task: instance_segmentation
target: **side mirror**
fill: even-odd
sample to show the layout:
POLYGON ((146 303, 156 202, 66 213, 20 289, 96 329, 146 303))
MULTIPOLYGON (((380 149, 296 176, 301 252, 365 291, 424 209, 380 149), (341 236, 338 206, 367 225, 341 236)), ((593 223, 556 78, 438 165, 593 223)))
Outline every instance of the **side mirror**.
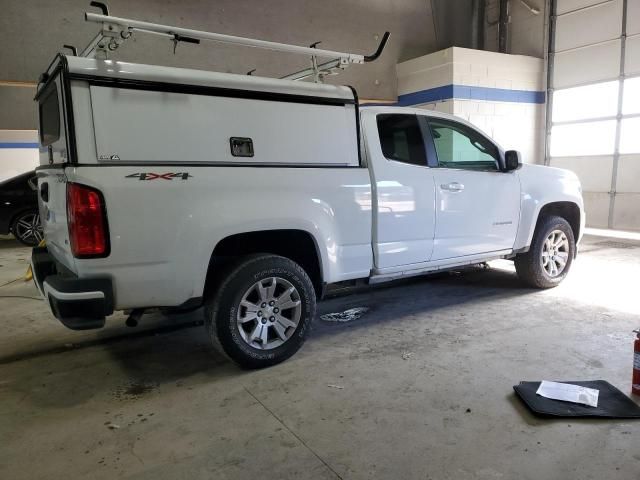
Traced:
POLYGON ((519 151, 513 150, 509 150, 504 153, 504 171, 507 172, 513 171, 521 168, 522 164, 521 155, 519 151))

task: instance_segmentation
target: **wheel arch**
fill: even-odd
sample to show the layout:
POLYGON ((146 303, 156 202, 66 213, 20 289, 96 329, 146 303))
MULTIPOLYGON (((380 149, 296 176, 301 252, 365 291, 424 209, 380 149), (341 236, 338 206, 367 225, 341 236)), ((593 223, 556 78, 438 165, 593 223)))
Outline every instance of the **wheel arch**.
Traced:
POLYGON ((227 236, 218 241, 211 255, 207 271, 204 290, 205 296, 215 288, 220 277, 219 273, 224 271, 225 267, 241 256, 262 253, 270 253, 288 258, 296 262, 304 269, 311 279, 318 298, 322 297, 324 286, 324 276, 322 258, 318 243, 314 236, 307 231, 299 229, 270 229, 238 233, 227 236))
POLYGON ((577 248, 568 241, 569 234, 563 241, 564 233, 559 238, 555 236, 558 229, 563 231, 576 229, 575 223, 572 227, 575 220, 570 217, 575 214, 571 205, 555 205, 551 204, 545 209, 540 210, 535 228, 536 232, 531 243, 526 252, 520 252, 514 259, 515 268, 518 276, 525 283, 535 288, 551 288, 557 286, 566 276, 576 255, 577 248), (559 248, 560 242, 567 241, 567 255, 563 261, 561 257, 559 248), (570 253, 573 246, 573 254, 570 253), (561 220, 565 221, 559 224, 561 220))
POLYGON ((537 228, 542 220, 550 216, 558 216, 564 218, 571 226, 575 241, 577 242, 580 237, 581 231, 580 212, 580 208, 577 203, 569 201, 559 201, 548 203, 542 206, 539 211, 534 232, 537 228))
POLYGON ((529 208, 524 208, 521 217, 521 223, 514 247, 515 253, 520 253, 528 251, 533 241, 534 234, 543 219, 549 216, 556 215, 566 219, 570 225, 574 236, 575 242, 578 243, 584 224, 584 218, 579 202, 571 200, 565 200, 551 201, 541 205, 539 204, 529 203, 529 208))

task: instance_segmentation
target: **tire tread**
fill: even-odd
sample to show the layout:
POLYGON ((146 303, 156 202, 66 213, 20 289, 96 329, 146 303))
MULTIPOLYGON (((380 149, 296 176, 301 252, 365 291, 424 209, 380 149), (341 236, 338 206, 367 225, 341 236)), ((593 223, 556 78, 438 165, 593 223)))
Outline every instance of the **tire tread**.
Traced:
POLYGON ((555 287, 565 278, 569 271, 575 254, 575 242, 572 229, 567 220, 559 216, 550 215, 540 220, 536 228, 529 251, 525 253, 519 254, 515 257, 514 262, 517 274, 520 279, 527 284, 535 288, 545 289, 555 287), (540 251, 545 238, 553 229, 560 229, 566 234, 569 241, 570 249, 567 265, 561 275, 553 279, 545 275, 542 267, 539 262, 540 251))
MULTIPOLYGON (((297 274, 301 277, 306 286, 312 302, 311 311, 311 318, 315 313, 315 294, 311 280, 305 270, 299 265, 288 258, 270 254, 255 254, 242 257, 228 265, 221 274, 221 280, 213 293, 205 302, 205 322, 213 347, 226 358, 244 368, 252 369, 270 366, 282 362, 294 354, 304 343, 304 336, 293 350, 275 358, 267 360, 258 360, 254 358, 242 357, 235 355, 230 348, 225 346, 225 341, 220 338, 220 333, 216 322, 221 313, 223 301, 235 293, 230 290, 230 285, 236 281, 256 264, 269 262, 275 260, 283 262, 297 274)), ((308 332, 308 325, 302 327, 308 332)), ((309 324, 312 318, 307 320, 309 324)), ((306 320, 302 318, 301 322, 306 320)))

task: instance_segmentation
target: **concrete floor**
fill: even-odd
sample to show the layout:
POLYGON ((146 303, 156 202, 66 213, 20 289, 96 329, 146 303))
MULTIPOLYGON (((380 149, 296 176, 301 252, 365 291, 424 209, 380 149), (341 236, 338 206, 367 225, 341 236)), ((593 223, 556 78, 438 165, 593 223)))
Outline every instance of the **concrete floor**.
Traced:
MULTIPOLYGON (((124 328, 122 316, 116 317, 101 331, 75 332, 64 329, 50 315, 42 300, 12 296, 37 297, 34 286, 18 281, 0 287, 3 333, 0 337, 0 479, 175 479, 320 478, 459 479, 639 479, 640 471, 640 421, 540 420, 528 413, 511 392, 520 380, 554 380, 606 379, 627 393, 630 388, 633 329, 640 326, 640 308, 637 277, 640 270, 640 242, 587 236, 568 280, 556 289, 538 292, 521 286, 509 262, 494 262, 492 268, 412 281, 321 302, 321 314, 363 305, 372 309, 360 319, 339 325, 317 319, 306 346, 292 359, 268 370, 244 372, 212 353, 197 314, 178 316, 146 315, 138 330, 124 328)), ((7 240, 0 242, 0 286, 22 275, 29 251, 7 240)))

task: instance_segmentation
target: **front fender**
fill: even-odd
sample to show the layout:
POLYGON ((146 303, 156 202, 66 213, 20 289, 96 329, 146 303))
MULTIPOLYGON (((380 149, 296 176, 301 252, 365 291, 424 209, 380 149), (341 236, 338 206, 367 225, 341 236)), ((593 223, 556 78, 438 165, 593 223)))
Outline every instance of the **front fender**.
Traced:
POLYGON ((518 231, 514 245, 514 251, 527 249, 531 244, 540 212, 546 205, 558 202, 569 202, 575 204, 580 212, 580 237, 584 229, 585 219, 584 206, 579 179, 573 172, 567 170, 537 165, 524 165, 522 169, 517 172, 521 181, 521 213, 518 231))

